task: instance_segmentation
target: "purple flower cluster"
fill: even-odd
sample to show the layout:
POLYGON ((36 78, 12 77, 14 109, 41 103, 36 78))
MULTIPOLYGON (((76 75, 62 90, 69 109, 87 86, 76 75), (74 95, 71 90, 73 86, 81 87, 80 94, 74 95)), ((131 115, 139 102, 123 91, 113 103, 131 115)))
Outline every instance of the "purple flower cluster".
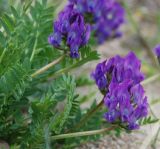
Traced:
POLYGON ((62 38, 70 48, 70 56, 73 58, 78 58, 79 56, 79 51, 78 53, 79 48, 87 43, 89 39, 90 35, 90 26, 89 24, 85 24, 83 15, 76 10, 72 4, 68 4, 63 11, 59 13, 59 15, 57 21, 54 22, 54 32, 53 34, 49 36, 48 41, 50 44, 56 47, 58 47, 62 44, 62 38))
MULTIPOLYGON (((70 0, 70 2, 75 4, 76 9, 85 16, 90 18, 91 17, 92 17, 92 21, 91 22, 92 26, 92 30, 94 31, 99 43, 102 43, 107 39, 121 36, 121 32, 119 31, 118 30, 121 24, 124 23, 124 18, 125 12, 122 6, 115 0, 70 0)), ((86 19, 87 20, 89 18, 86 18, 86 19)))
POLYGON ((98 64, 95 71, 92 75, 95 80, 97 85, 101 91, 105 91, 105 93, 108 89, 108 85, 112 82, 115 83, 120 83, 127 79, 133 81, 133 84, 136 84, 144 80, 144 75, 140 72, 141 62, 137 58, 133 52, 131 52, 124 58, 123 58, 118 55, 110 59, 98 64))
POLYGON ((94 30, 94 34, 97 38, 99 43, 102 43, 107 39, 121 36, 121 32, 118 31, 118 30, 120 26, 124 21, 124 10, 120 4, 114 0, 69 0, 69 4, 64 8, 64 10, 60 12, 58 18, 54 23, 54 33, 48 37, 48 42, 55 47, 60 47, 64 42, 70 49, 70 56, 73 58, 78 58, 79 56, 79 51, 78 53, 79 48, 87 44, 88 41, 90 37, 90 32, 94 30), (84 23, 86 22, 90 24, 88 24, 84 23))
POLYGON ((144 96, 144 90, 141 84, 140 84, 143 79, 144 81, 144 76, 140 71, 141 64, 140 62, 133 52, 130 52, 127 56, 123 58, 119 56, 118 55, 108 60, 98 64, 95 71, 92 74, 93 79, 95 80, 98 87, 104 95, 105 96, 104 101, 105 106, 106 106, 108 111, 106 112, 104 116, 106 120, 112 123, 119 123, 131 130, 139 128, 138 120, 142 118, 147 116, 148 110, 147 112, 148 105, 147 101, 147 97, 144 96))

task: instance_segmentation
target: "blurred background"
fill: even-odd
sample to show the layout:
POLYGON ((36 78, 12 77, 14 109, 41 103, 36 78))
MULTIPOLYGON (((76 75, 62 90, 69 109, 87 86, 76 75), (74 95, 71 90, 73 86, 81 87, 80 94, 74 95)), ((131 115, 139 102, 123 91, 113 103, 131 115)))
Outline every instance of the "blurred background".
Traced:
MULTIPOLYGON (((157 73, 158 71, 153 62, 148 53, 153 49, 156 44, 160 43, 160 0, 119 0, 126 9, 126 21, 124 25, 122 25, 121 29, 123 32, 123 37, 119 39, 115 39, 107 42, 102 45, 95 48, 101 55, 101 60, 92 62, 84 65, 79 69, 72 72, 77 76, 82 75, 88 78, 90 77, 90 74, 95 67, 98 62, 113 56, 117 54, 124 55, 129 51, 133 49, 142 62, 142 70, 145 74, 146 78, 151 76, 157 73)), ((136 131, 130 134, 123 133, 118 139, 114 136, 107 136, 96 142, 91 142, 81 145, 78 149, 136 149, 134 148, 143 149, 160 149, 160 136, 159 132, 160 130, 160 126, 159 122, 154 124, 145 126, 140 130, 136 131)), ((152 115, 156 118, 160 118, 160 81, 156 81, 145 86, 146 93, 148 97, 150 105, 150 111, 152 115)), ((91 86, 87 86, 79 87, 76 92, 86 95, 91 95, 91 99, 86 103, 81 106, 85 107, 91 105, 88 103, 92 102, 92 98, 100 101, 102 96, 97 91, 97 87, 93 85, 91 86)), ((0 16, 4 13, 8 11, 10 5, 18 6, 26 0, 0 0, 0 16)), ((59 4, 57 8, 57 13, 61 10, 67 1, 68 0, 50 0, 48 5, 55 4, 59 4)))

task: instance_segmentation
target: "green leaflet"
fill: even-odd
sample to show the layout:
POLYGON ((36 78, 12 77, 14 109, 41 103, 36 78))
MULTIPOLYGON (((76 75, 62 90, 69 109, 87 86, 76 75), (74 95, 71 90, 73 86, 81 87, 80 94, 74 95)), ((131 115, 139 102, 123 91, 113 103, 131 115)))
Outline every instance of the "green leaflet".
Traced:
POLYGON ((2 18, 3 18, 3 19, 6 23, 9 28, 10 31, 13 31, 15 26, 15 24, 12 18, 6 14, 4 14, 2 18))
POLYGON ((67 99, 64 110, 56 117, 54 122, 51 127, 52 130, 57 134, 59 134, 63 128, 63 127, 65 123, 68 119, 70 115, 71 110, 73 105, 72 104, 73 98, 74 100, 75 86, 75 79, 70 76, 66 77, 67 76, 63 76, 63 81, 64 79, 66 87, 67 91, 66 101, 67 99))
POLYGON ((139 122, 140 125, 145 125, 155 123, 159 121, 159 119, 151 118, 153 117, 149 116, 148 117, 141 119, 139 122))
POLYGON ((5 37, 1 31, 0 32, 0 45, 3 45, 4 48, 5 42, 5 37))
POLYGON ((32 79, 29 77, 28 70, 24 70, 26 69, 22 66, 23 65, 17 64, 7 70, 0 78, 0 93, 4 95, 5 97, 6 98, 12 95, 15 96, 16 99, 19 99, 21 95, 22 95, 25 90, 25 89, 28 84, 28 82, 32 79))
POLYGON ((10 33, 10 28, 9 27, 3 18, 0 18, 0 23, 3 27, 3 28, 7 35, 10 35, 11 31, 10 33))
POLYGON ((16 10, 12 5, 11 7, 11 11, 14 17, 14 18, 18 18, 19 16, 18 12, 16 10))
MULTIPOLYGON (((102 119, 104 111, 103 110, 99 110, 101 111, 97 111, 91 118, 86 121, 86 123, 81 127, 82 128, 76 131, 95 130, 100 129, 102 124, 102 119), (95 124, 96 122, 96 126, 95 124)), ((87 141, 95 141, 99 139, 101 135, 93 135, 93 136, 77 137, 73 138, 69 138, 65 140, 65 145, 64 143, 63 149, 74 148, 79 144, 87 141)), ((80 112, 76 114, 76 119, 72 119, 74 120, 70 122, 72 124, 68 126, 68 128, 69 130, 73 128, 73 127, 77 125, 80 120, 87 112, 89 110, 93 108, 97 105, 96 101, 94 100, 91 106, 87 109, 86 109, 85 113, 82 113, 82 111, 78 111, 80 112)))
POLYGON ((75 83, 75 79, 71 76, 67 75, 57 79, 58 80, 53 81, 53 82, 47 89, 41 97, 43 97, 40 99, 30 100, 30 105, 29 112, 31 119, 32 117, 32 122, 30 125, 30 133, 26 139, 26 140, 30 145, 30 147, 37 147, 38 144, 42 144, 48 148, 49 148, 51 131, 56 131, 56 133, 60 132, 64 127, 66 122, 70 117, 71 113, 73 112, 72 109, 75 110, 73 107, 76 107, 75 102, 72 101, 78 97, 74 95, 75 83), (65 108, 61 113, 57 112, 56 107, 57 103, 58 103, 63 100, 60 98, 62 98, 67 101, 65 108), (34 143, 30 143, 28 142, 33 142, 34 139, 34 143))

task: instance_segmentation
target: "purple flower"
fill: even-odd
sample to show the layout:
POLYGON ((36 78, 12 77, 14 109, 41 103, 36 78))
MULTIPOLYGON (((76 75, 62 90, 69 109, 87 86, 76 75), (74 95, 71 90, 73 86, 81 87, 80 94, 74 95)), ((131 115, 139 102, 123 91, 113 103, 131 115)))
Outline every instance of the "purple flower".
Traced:
POLYGON ((104 103, 107 109, 107 111, 104 115, 105 118, 108 122, 113 123, 119 123, 129 129, 138 129, 139 127, 139 120, 142 118, 146 117, 148 113, 148 108, 147 97, 144 96, 144 90, 140 83, 143 79, 144 81, 144 76, 140 71, 141 65, 140 61, 135 55, 132 51, 127 56, 123 58, 118 55, 108 60, 98 64, 95 71, 92 73, 92 77, 95 81, 98 87, 105 97, 104 99, 104 103))
POLYGON ((160 44, 158 44, 154 49, 154 51, 157 57, 160 57, 160 44))
POLYGON ((52 34, 48 37, 48 41, 50 44, 55 46, 56 47, 60 46, 60 45, 62 38, 61 34, 58 32, 54 32, 56 33, 52 34))
POLYGON ((104 116, 108 121, 112 123, 112 122, 116 121, 116 120, 119 116, 119 112, 117 110, 113 109, 108 112, 104 114, 104 116))
POLYGON ((67 44, 70 49, 70 56, 73 58, 78 58, 79 56, 79 51, 78 53, 79 48, 87 44, 88 41, 90 37, 90 26, 89 24, 85 24, 83 15, 81 14, 75 9, 74 8, 73 4, 68 4, 64 9, 64 10, 59 13, 58 18, 54 23, 54 32, 53 34, 49 36, 48 40, 50 44, 56 47, 59 46, 61 46, 61 42, 62 40, 67 44))
POLYGON ((148 98, 144 97, 144 91, 140 90, 137 90, 131 89, 137 86, 141 88, 143 87, 139 84, 135 85, 132 84, 132 81, 127 81, 127 80, 121 83, 114 83, 114 85, 111 85, 109 86, 109 90, 104 100, 104 103, 108 111, 106 112, 104 116, 108 122, 112 122, 111 123, 116 122, 126 127, 128 127, 128 129, 135 129, 139 128, 139 124, 138 124, 140 119, 146 117, 148 113, 148 106, 147 99, 148 98), (137 101, 138 99, 138 103, 137 101))
POLYGON ((124 19, 125 13, 124 8, 115 0, 70 0, 71 3, 74 4, 76 9, 85 16, 86 20, 90 20, 90 22, 92 25, 92 30, 94 31, 99 43, 103 43, 106 40, 110 38, 116 38, 121 37, 122 33, 118 30, 122 23, 124 23, 124 19))
POLYGON ((95 81, 98 87, 101 91, 107 91, 108 89, 108 87, 111 82, 116 83, 120 83, 124 81, 125 80, 131 80, 133 84, 135 84, 140 83, 143 79, 144 81, 144 75, 140 71, 141 64, 140 61, 133 52, 130 52, 127 56, 123 58, 118 55, 108 60, 98 64, 95 70, 91 75, 92 77, 95 81))

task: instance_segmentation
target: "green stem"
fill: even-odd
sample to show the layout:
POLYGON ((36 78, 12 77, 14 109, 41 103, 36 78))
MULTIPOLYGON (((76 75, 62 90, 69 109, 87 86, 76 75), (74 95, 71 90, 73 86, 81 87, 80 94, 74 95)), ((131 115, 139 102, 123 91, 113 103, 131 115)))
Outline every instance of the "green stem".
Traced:
POLYGON ((150 105, 149 106, 149 107, 151 115, 154 115, 152 116, 156 119, 158 119, 156 115, 154 113, 150 105))
POLYGON ((38 41, 38 30, 36 33, 35 41, 32 53, 30 59, 30 61, 31 63, 33 59, 35 54, 38 41))
POLYGON ((49 81, 54 79, 60 75, 64 73, 68 72, 77 66, 77 63, 73 64, 73 65, 66 68, 62 69, 58 71, 48 78, 49 81))
POLYGON ((159 127, 155 137, 152 144, 151 145, 153 149, 156 149, 156 142, 157 142, 160 131, 160 127, 159 127))
POLYGON ((62 55, 62 56, 55 60, 45 66, 41 68, 31 75, 31 77, 34 77, 40 74, 41 74, 46 71, 50 68, 54 66, 63 60, 66 56, 67 55, 62 55))
POLYGON ((48 81, 50 81, 54 79, 64 73, 68 72, 74 68, 74 66, 69 66, 69 67, 62 69, 58 71, 48 78, 48 81))
POLYGON ((49 76, 48 81, 50 81, 54 79, 60 75, 64 73, 66 73, 75 68, 84 64, 88 62, 88 58, 84 58, 83 60, 79 60, 79 61, 70 66, 60 70, 53 74, 49 76))
POLYGON ((90 131, 78 132, 65 134, 57 135, 51 137, 52 140, 55 140, 69 138, 78 137, 85 136, 94 135, 104 133, 108 131, 110 131, 118 127, 117 125, 113 125, 112 127, 106 128, 103 129, 90 131))

